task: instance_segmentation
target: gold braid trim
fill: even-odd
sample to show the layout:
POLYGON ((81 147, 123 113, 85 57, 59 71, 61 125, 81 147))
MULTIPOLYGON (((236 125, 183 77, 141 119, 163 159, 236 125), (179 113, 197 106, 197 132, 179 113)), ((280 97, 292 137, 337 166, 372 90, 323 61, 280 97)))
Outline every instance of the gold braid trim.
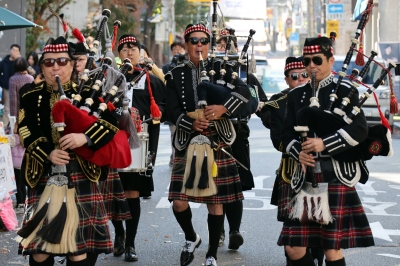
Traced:
POLYGON ((25 111, 23 108, 19 110, 18 119, 18 123, 20 123, 25 117, 25 111))
POLYGON ((25 97, 26 95, 31 93, 34 92, 41 90, 43 88, 43 84, 40 85, 34 89, 28 91, 21 96, 21 98, 25 97))
POLYGON ((45 154, 41 149, 37 149, 39 143, 44 142, 48 142, 47 138, 43 137, 41 137, 36 140, 26 149, 25 156, 25 163, 26 161, 25 170, 25 178, 28 185, 32 188, 36 186, 44 172, 44 160, 47 156, 43 159, 35 150, 40 150, 45 156, 45 154))
POLYGON ((115 126, 105 120, 101 119, 97 119, 99 120, 96 122, 98 122, 111 130, 115 133, 117 133, 119 131, 118 127, 115 126))
POLYGON ((84 174, 89 180, 93 182, 97 182, 99 179, 101 175, 101 167, 93 164, 88 161, 83 159, 77 155, 76 154, 76 159, 77 159, 80 166, 84 174))
POLYGON ((274 108, 279 109, 279 106, 278 101, 282 100, 283 99, 287 98, 287 94, 285 94, 285 95, 281 97, 276 100, 269 101, 265 102, 265 105, 268 105, 274 108))
POLYGON ((297 164, 293 159, 289 157, 290 158, 282 158, 281 163, 282 167, 281 170, 281 174, 282 178, 285 182, 290 184, 291 182, 291 178, 295 169, 295 168, 297 165, 297 164))

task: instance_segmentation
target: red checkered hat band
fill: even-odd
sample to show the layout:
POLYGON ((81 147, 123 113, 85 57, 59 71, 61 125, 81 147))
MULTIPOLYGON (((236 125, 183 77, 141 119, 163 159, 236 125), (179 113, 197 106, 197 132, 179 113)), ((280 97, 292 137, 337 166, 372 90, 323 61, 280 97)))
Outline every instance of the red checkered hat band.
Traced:
MULTIPOLYGON (((315 45, 311 46, 304 46, 303 50, 303 54, 309 54, 322 53, 321 46, 322 45, 315 45)), ((332 55, 334 52, 333 47, 330 48, 332 55)))
POLYGON ((223 29, 220 31, 220 35, 230 35, 229 31, 225 30, 227 29, 223 29))
POLYGON ((302 62, 293 62, 291 63, 290 63, 286 65, 284 70, 285 72, 289 70, 296 69, 300 69, 305 68, 305 67, 302 62))
POLYGON ((42 53, 49 53, 49 52, 53 53, 68 52, 68 44, 47 44, 43 49, 42 53))
POLYGON ((129 36, 127 37, 126 37, 120 40, 118 46, 122 45, 120 44, 129 43, 136 43, 137 41, 135 37, 129 36))
POLYGON ((185 30, 184 36, 193 32, 204 32, 209 35, 210 35, 210 33, 209 29, 202 25, 194 25, 190 27, 185 30))

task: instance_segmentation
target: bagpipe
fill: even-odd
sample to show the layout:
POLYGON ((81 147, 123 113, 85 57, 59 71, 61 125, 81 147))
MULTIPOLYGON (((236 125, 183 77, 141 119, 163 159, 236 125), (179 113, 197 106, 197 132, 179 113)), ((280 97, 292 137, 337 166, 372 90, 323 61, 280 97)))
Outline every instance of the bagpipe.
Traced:
MULTIPOLYGON (((326 110, 319 109, 318 98, 315 97, 315 88, 313 88, 313 97, 310 99, 311 103, 309 107, 302 108, 297 114, 297 125, 303 129, 315 131, 316 135, 322 137, 338 130, 347 125, 352 123, 353 121, 361 112, 362 107, 366 100, 383 81, 387 75, 391 75, 390 70, 397 65, 391 64, 386 69, 373 59, 378 54, 374 51, 371 52, 371 56, 367 56, 355 48, 358 42, 358 38, 361 34, 368 20, 372 5, 372 0, 370 0, 362 16, 358 25, 355 37, 343 63, 342 70, 337 74, 339 75, 336 86, 330 95, 329 103, 326 110), (361 81, 373 61, 384 69, 383 74, 375 81, 372 87, 361 96, 357 105, 352 106, 351 99, 357 91, 357 87, 361 84, 366 87, 361 81), (360 72, 352 71, 351 75, 347 76, 346 72, 354 51, 358 52, 358 55, 368 57, 367 61, 360 72), (350 79, 351 89, 346 97, 342 99, 339 107, 332 109, 338 98, 337 93, 343 80, 346 77, 350 79)), ((391 129, 385 117, 381 115, 382 124, 368 127, 368 136, 364 141, 352 147, 344 152, 332 155, 335 160, 343 162, 353 162, 361 160, 364 161, 369 160, 374 156, 391 156, 393 152, 391 145, 391 129)), ((397 110, 397 101, 391 101, 391 110, 397 110)))
MULTIPOLYGON (((125 119, 126 123, 119 123, 117 128, 102 118, 102 115, 106 117, 111 117, 116 110, 116 105, 119 101, 112 96, 117 95, 119 98, 126 93, 126 81, 125 76, 133 67, 128 58, 118 71, 111 66, 113 62, 112 58, 107 57, 103 58, 101 66, 89 72, 89 68, 94 60, 95 55, 98 51, 100 44, 101 35, 111 12, 107 9, 103 10, 93 47, 90 50, 89 56, 83 73, 80 77, 80 82, 77 94, 73 95, 73 101, 66 99, 62 99, 53 106, 52 113, 55 128, 65 134, 74 133, 85 133, 90 139, 95 138, 94 146, 103 143, 96 150, 86 146, 82 146, 72 151, 85 160, 98 166, 106 166, 112 168, 123 168, 129 165, 132 160, 130 151, 130 147, 134 148, 139 146, 136 128, 133 124, 128 108, 123 107, 121 118, 128 117, 130 119, 125 119), (78 106, 82 99, 82 92, 87 93, 88 82, 90 75, 95 80, 90 88, 88 96, 82 106, 78 106), (95 109, 98 104, 97 112, 95 109)), ((117 30, 121 24, 118 20, 114 22, 113 43, 113 47, 115 45, 117 30)), ((104 31, 108 33, 108 28, 104 31)))
MULTIPOLYGON (((215 62, 217 57, 216 52, 216 38, 218 30, 217 26, 218 18, 217 8, 218 4, 217 0, 213 0, 212 29, 210 60, 210 70, 207 72, 204 67, 200 76, 201 81, 206 81, 199 84, 197 88, 199 107, 214 104, 220 104, 227 100, 236 89, 239 69, 241 64, 243 64, 243 59, 246 55, 252 37, 256 31, 251 29, 247 40, 239 57, 228 55, 232 41, 230 39, 236 36, 231 35, 227 35, 228 41, 219 73, 219 79, 215 81, 215 62), (229 67, 232 72, 230 76, 226 75, 229 67), (230 59, 238 59, 235 63, 230 59)), ((232 117, 247 117, 254 113, 257 109, 258 105, 257 93, 253 86, 248 85, 251 95, 247 102, 236 112, 234 112, 232 117)), ((230 32, 234 33, 234 30, 230 32)))

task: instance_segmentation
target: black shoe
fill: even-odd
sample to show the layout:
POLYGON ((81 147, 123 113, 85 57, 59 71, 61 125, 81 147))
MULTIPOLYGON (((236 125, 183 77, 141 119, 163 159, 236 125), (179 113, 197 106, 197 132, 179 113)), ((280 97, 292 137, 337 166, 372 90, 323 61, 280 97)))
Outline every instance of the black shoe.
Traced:
POLYGON ((234 250, 238 250, 239 248, 244 242, 242 235, 237 231, 231 231, 229 235, 229 242, 228 249, 234 250))
POLYGON ((124 254, 125 250, 124 245, 125 247, 125 236, 115 236, 114 245, 113 255, 116 257, 118 257, 124 254))
POLYGON ((128 246, 125 250, 125 261, 131 262, 134 261, 138 261, 138 255, 137 257, 136 252, 134 248, 128 246))
POLYGON ((185 246, 183 248, 182 253, 181 251, 180 264, 182 266, 186 266, 190 264, 193 261, 194 257, 193 252, 194 254, 195 249, 199 247, 201 243, 201 239, 199 235, 197 233, 196 235, 196 239, 194 242, 186 240, 185 246))

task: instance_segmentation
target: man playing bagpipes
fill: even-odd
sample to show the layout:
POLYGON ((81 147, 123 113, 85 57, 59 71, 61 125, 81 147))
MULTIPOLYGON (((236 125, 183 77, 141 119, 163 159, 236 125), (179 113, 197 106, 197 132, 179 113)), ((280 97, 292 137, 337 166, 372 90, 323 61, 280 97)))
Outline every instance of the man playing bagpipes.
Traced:
MULTIPOLYGON (((112 244, 102 194, 97 182, 108 175, 108 167, 125 167, 130 164, 131 159, 127 133, 118 129, 119 114, 107 108, 98 119, 90 115, 98 109, 100 102, 95 96, 90 113, 71 105, 70 99, 78 94, 78 85, 70 81, 74 63, 71 49, 63 36, 56 39, 50 38, 46 44, 39 62, 43 73, 31 84, 26 85, 20 90, 19 134, 26 150, 22 170, 28 186, 27 209, 22 227, 17 233, 21 238, 20 251, 24 255, 29 255, 29 265, 54 265, 54 255, 67 255, 67 265, 90 265, 89 254, 112 253, 112 244), (72 128, 79 128, 84 127, 81 132, 70 132, 72 128), (64 107, 57 111, 55 106, 64 107), (67 117, 63 123, 60 117, 67 117), (118 154, 110 151, 118 149, 118 154), (64 126, 66 134, 62 134, 64 126)), ((90 88, 84 85, 81 93, 82 101, 77 102, 81 105, 90 94, 90 88)))
MULTIPOLYGON (((339 85, 334 81, 331 69, 334 62, 332 42, 327 37, 306 38, 303 51, 303 63, 308 74, 313 78, 311 82, 291 90, 287 95, 287 108, 282 130, 282 149, 298 164, 292 175, 291 185, 296 193, 293 198, 291 203, 287 206, 289 213, 285 218, 278 245, 284 245, 290 259, 291 265, 314 265, 313 258, 306 247, 319 247, 324 249, 325 253, 327 266, 346 265, 341 249, 373 246, 374 242, 369 224, 354 185, 367 173, 365 162, 361 160, 355 161, 340 161, 341 155, 352 152, 352 148, 365 140, 368 132, 367 123, 363 113, 359 113, 350 124, 346 124, 339 128, 332 128, 332 122, 327 119, 316 121, 330 133, 319 135, 306 125, 300 123, 298 112, 304 108, 312 108, 329 116, 337 115, 326 110, 331 97, 338 85, 337 96, 332 107, 338 107, 343 98, 348 97, 351 87, 350 82, 342 81, 339 85), (302 137, 302 142, 298 141, 300 132, 302 137)), ((349 99, 349 103, 343 112, 350 113, 353 106, 357 105, 360 99, 356 91, 349 99)))
MULTIPOLYGON (((152 154, 150 159, 153 166, 155 165, 160 129, 160 121, 165 111, 165 101, 166 93, 164 83, 154 75, 148 72, 152 69, 142 70, 139 66, 139 62, 141 46, 135 35, 127 34, 119 37, 118 50, 119 56, 121 60, 130 59, 134 68, 126 74, 126 79, 128 86, 127 97, 129 100, 129 107, 136 108, 139 113, 138 119, 150 121, 148 125, 148 152, 152 154), (134 84, 130 83, 139 76, 139 79, 134 84)), ((120 256, 125 253, 124 261, 137 261, 138 259, 135 248, 135 241, 140 215, 140 194, 149 196, 154 189, 153 176, 153 170, 144 173, 136 172, 133 170, 119 171, 120 177, 125 193, 132 218, 125 221, 126 225, 126 232, 124 229, 122 221, 112 220, 116 232, 114 244, 114 256, 120 256)), ((134 159, 139 160, 139 158, 134 159)))
MULTIPOLYGON (((176 129, 174 137, 175 157, 172 170, 169 194, 169 200, 173 202, 173 212, 185 235, 186 242, 181 254, 180 265, 189 265, 194 257, 193 252, 201 243, 201 238, 195 231, 192 224, 192 214, 188 201, 207 204, 208 210, 209 247, 207 252, 205 266, 216 265, 218 244, 224 220, 223 211, 223 204, 243 200, 243 195, 236 165, 230 146, 234 142, 235 134, 233 126, 229 119, 235 115, 243 104, 247 102, 250 95, 247 85, 238 79, 234 82, 235 90, 208 82, 207 74, 213 64, 214 66, 213 72, 215 80, 219 80, 222 61, 215 59, 207 59, 210 40, 210 31, 202 24, 189 24, 186 28, 184 36, 186 49, 190 58, 189 61, 176 67, 166 75, 167 85, 167 108, 168 119, 176 125, 176 129), (229 93, 228 97, 221 99, 211 99, 212 96, 219 95, 219 89, 228 89, 229 93), (206 100, 197 92, 205 87, 209 88, 206 100), (202 106, 201 102, 215 103, 202 106)), ((232 71, 228 68, 225 78, 227 82, 231 82, 232 71)))

